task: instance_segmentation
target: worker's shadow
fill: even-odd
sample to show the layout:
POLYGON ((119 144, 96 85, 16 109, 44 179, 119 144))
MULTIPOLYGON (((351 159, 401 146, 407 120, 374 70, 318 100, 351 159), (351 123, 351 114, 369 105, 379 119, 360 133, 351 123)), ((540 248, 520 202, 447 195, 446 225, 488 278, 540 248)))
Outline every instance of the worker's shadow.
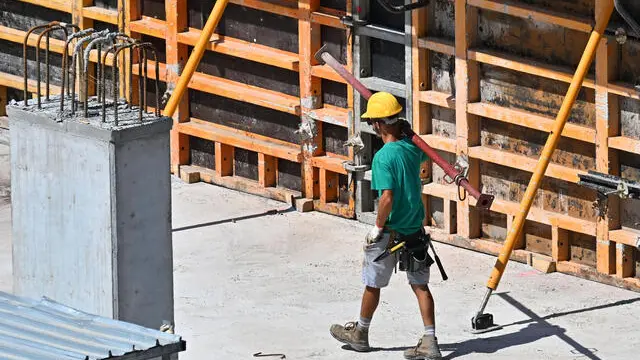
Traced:
POLYGON ((472 339, 457 343, 445 344, 447 343, 440 344, 440 348, 443 353, 452 352, 443 357, 445 359, 452 359, 475 353, 482 353, 487 354, 494 353, 507 348, 531 343, 546 337, 563 335, 566 331, 564 328, 537 323, 532 323, 516 332, 490 337, 472 339))

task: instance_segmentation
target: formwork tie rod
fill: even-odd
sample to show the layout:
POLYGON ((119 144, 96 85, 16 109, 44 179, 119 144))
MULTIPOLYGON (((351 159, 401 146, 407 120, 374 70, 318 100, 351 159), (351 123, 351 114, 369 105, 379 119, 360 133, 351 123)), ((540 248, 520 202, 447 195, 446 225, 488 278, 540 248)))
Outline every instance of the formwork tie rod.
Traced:
MULTIPOLYGON (((477 207, 484 210, 490 209, 494 199, 494 195, 483 194, 472 186, 460 170, 458 170, 444 159, 418 135, 408 126, 404 126, 403 132, 412 142, 428 155, 451 179, 455 179, 456 184, 468 192, 468 194, 477 199, 477 207)), ((367 100, 372 96, 372 92, 358 80, 326 50, 326 44, 315 55, 316 60, 323 64, 327 64, 358 92, 367 100)))

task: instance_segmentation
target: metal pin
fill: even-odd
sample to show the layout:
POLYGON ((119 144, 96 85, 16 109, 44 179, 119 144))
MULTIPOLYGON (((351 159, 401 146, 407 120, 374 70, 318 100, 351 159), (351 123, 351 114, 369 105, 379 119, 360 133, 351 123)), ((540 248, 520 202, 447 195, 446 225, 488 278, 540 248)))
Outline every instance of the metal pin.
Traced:
MULTIPOLYGON (((73 76, 73 80, 71 85, 72 91, 71 98, 72 110, 72 114, 74 114, 77 107, 77 104, 75 100, 75 89, 76 77, 79 73, 81 82, 86 77, 86 73, 80 71, 82 68, 84 57, 78 58, 78 52, 81 50, 85 43, 92 41, 98 38, 106 36, 109 32, 109 30, 103 30, 103 31, 91 33, 89 36, 84 37, 77 41, 74 50, 72 57, 72 65, 74 69, 73 76)), ((84 101, 88 94, 79 93, 78 101, 84 101)))
MULTIPOLYGON (((83 69, 85 76, 88 72, 88 66, 90 61, 89 57, 91 52, 95 46, 97 46, 98 52, 98 59, 97 64, 98 76, 96 80, 98 91, 98 99, 100 99, 101 89, 104 85, 102 82, 101 84, 99 80, 101 61, 101 51, 102 45, 107 44, 113 44, 117 35, 116 33, 109 33, 104 36, 96 38, 90 42, 84 51, 84 57, 83 55, 84 63, 83 69)), ((88 118, 88 102, 89 96, 87 95, 84 98, 84 116, 88 118)), ((88 75, 83 83, 84 87, 84 93, 88 94, 88 75)))
MULTIPOLYGON (((135 42, 133 43, 125 44, 118 47, 114 54, 113 66, 112 71, 113 90, 114 98, 114 126, 118 126, 118 117, 117 100, 119 96, 119 78, 117 74, 118 57, 123 50, 134 47, 136 44, 135 42)), ((126 77, 126 66, 122 68, 124 68, 125 72, 126 77)))
POLYGON ((96 31, 91 28, 83 30, 79 30, 79 28, 75 25, 68 25, 75 28, 77 31, 70 35, 65 42, 62 61, 63 74, 62 81, 62 88, 60 102, 60 112, 63 112, 64 106, 65 93, 70 96, 70 87, 69 70, 68 51, 69 45, 74 39, 88 36, 96 31))
POLYGON ((40 90, 41 86, 40 71, 40 56, 39 58, 41 40, 43 35, 46 35, 46 51, 45 55, 46 59, 46 100, 49 100, 50 90, 50 57, 49 55, 50 51, 49 47, 50 37, 50 32, 57 30, 63 30, 63 38, 66 43, 68 36, 67 24, 60 23, 49 27, 42 32, 38 37, 36 47, 37 78, 37 94, 38 108, 41 108, 41 97, 40 90))
POLYGON ((29 29, 26 34, 23 41, 23 70, 24 74, 23 79, 24 77, 24 103, 26 107, 28 104, 28 59, 27 54, 28 38, 34 31, 52 26, 58 22, 51 22, 47 24, 35 26, 29 29))
MULTIPOLYGON (((148 70, 147 72, 146 51, 147 49, 151 51, 155 65, 155 98, 156 102, 155 109, 155 113, 156 117, 159 117, 160 111, 159 78, 158 80, 159 72, 159 65, 157 57, 157 52, 155 48, 152 43, 147 42, 138 45, 139 48, 145 49, 144 56, 144 98, 143 105, 146 111, 147 102, 146 97, 146 86, 147 78, 148 70)), ((139 113, 139 120, 142 121, 142 106, 139 113)))
MULTIPOLYGON (((125 44, 119 43, 115 43, 107 49, 102 57, 101 80, 104 87, 106 74, 105 76, 106 59, 108 55, 111 51, 117 51, 119 46, 123 46, 130 45, 136 43, 135 39, 129 37, 123 34, 120 33, 116 34, 116 39, 120 39, 125 41, 125 44)), ((102 88, 102 99, 98 99, 102 102, 102 122, 106 122, 106 89, 102 88)), ((113 65, 116 66, 117 64, 117 60, 114 55, 113 65)), ((114 99, 114 105, 117 106, 117 95, 114 99)))

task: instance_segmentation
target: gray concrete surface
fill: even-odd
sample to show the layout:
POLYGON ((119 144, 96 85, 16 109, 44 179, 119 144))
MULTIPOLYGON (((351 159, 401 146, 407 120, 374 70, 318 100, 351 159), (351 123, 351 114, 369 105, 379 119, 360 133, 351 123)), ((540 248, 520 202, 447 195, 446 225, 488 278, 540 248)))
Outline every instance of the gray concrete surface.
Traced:
MULTIPOLYGON (((171 226, 171 189, 169 143, 170 118, 155 118, 122 122, 116 127, 96 116, 84 122, 81 117, 59 117, 59 101, 43 102, 43 110, 24 109, 16 105, 6 107, 10 122, 11 190, 13 227, 13 290, 16 295, 36 298, 45 296, 80 310, 102 316, 113 317, 156 329, 166 322, 174 322, 171 226)), ((127 110, 127 116, 137 118, 138 111, 127 110)))
MULTIPOLYGON (((402 350, 415 344, 422 330, 416 302, 401 273, 395 274, 389 288, 383 291, 382 301, 372 323, 370 340, 376 351, 369 353, 356 353, 345 349, 328 334, 330 324, 355 320, 358 313, 361 290, 360 279, 360 251, 367 226, 318 213, 289 212, 279 215, 259 215, 267 210, 287 208, 284 204, 201 183, 186 185, 173 178, 174 269, 176 305, 176 331, 187 340, 187 351, 180 354, 180 359, 253 359, 253 353, 285 353, 288 359, 402 359, 402 350)), ((522 264, 510 263, 497 295, 491 299, 488 309, 500 324, 507 325, 503 330, 478 336, 469 333, 470 320, 484 293, 484 286, 494 261, 493 257, 441 244, 435 244, 451 279, 443 283, 434 267, 432 288, 436 301, 437 333, 447 359, 637 359, 640 343, 640 294, 560 274, 543 275, 522 264)), ((10 206, 0 204, 0 290, 11 290, 10 241, 10 206)))

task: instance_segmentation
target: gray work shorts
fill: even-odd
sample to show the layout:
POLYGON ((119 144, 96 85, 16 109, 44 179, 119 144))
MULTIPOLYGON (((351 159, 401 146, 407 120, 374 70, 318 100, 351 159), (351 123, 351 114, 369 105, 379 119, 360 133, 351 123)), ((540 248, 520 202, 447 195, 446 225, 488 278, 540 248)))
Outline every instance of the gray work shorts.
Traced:
MULTIPOLYGON (((362 272, 362 280, 364 285, 373 288, 382 288, 387 286, 398 261, 396 254, 393 254, 378 262, 373 261, 375 258, 385 251, 389 243, 390 237, 390 233, 384 233, 381 239, 376 243, 370 245, 364 244, 364 254, 362 272)), ((430 268, 427 267, 422 270, 417 272, 406 272, 409 284, 414 285, 423 285, 428 284, 430 277, 430 268)))

